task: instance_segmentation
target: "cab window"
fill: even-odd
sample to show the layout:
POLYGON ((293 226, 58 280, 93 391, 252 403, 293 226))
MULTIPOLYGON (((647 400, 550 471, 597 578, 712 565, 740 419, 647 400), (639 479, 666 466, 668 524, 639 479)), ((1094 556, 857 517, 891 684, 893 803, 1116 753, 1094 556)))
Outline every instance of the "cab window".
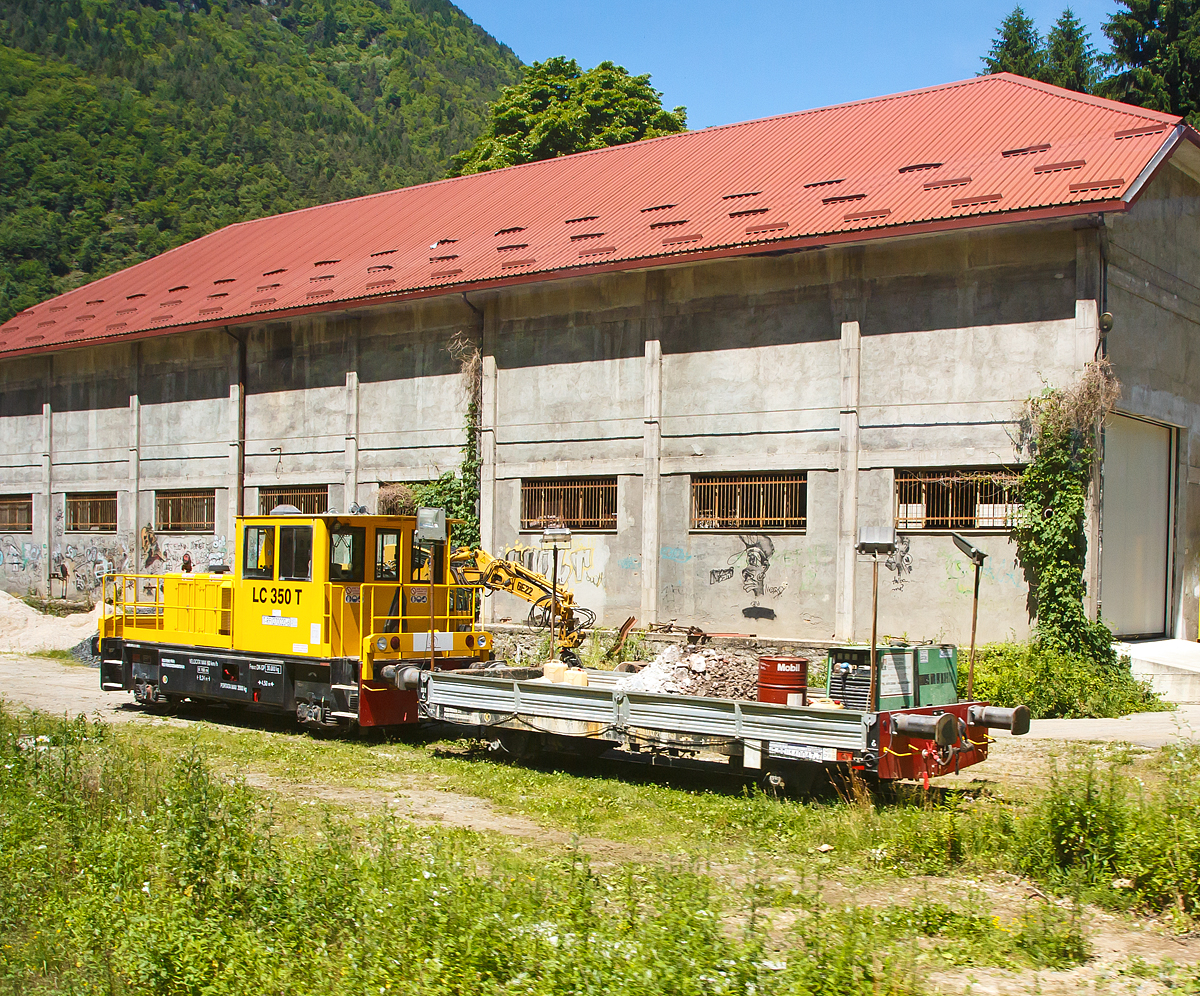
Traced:
POLYGON ((244 553, 243 576, 247 578, 264 579, 271 580, 274 576, 274 527, 258 526, 247 526, 244 533, 244 553))
POLYGON ((330 531, 330 567, 329 578, 331 582, 344 582, 358 583, 363 581, 364 575, 365 545, 365 527, 340 527, 330 531))
POLYGON ((306 581, 311 580, 312 550, 312 526, 281 526, 279 540, 279 575, 281 580, 306 581))
POLYGON ((382 582, 399 582, 399 574, 400 533, 396 531, 376 530, 375 580, 382 582))

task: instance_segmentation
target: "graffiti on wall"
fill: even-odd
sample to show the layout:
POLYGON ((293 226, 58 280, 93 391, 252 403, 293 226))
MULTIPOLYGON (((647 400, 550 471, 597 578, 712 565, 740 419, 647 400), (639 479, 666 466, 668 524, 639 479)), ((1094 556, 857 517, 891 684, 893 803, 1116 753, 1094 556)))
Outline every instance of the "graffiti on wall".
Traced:
MULTIPOLYGON (((574 589, 578 603, 602 614, 606 600, 605 578, 608 550, 602 541, 598 547, 593 538, 588 536, 576 536, 573 541, 573 549, 558 551, 558 581, 560 585, 574 589)), ((502 559, 517 563, 548 578, 552 577, 554 551, 518 542, 504 547, 501 551, 502 559)))
POLYGON ((55 543, 52 555, 51 595, 55 594, 57 582, 61 582, 63 597, 89 595, 100 587, 104 574, 125 571, 129 566, 129 553, 125 543, 115 536, 84 543, 55 543))
POLYGON ((911 545, 910 538, 906 535, 899 535, 897 539, 895 548, 884 563, 884 568, 892 572, 892 588, 896 591, 902 591, 905 585, 911 578, 913 567, 913 559, 910 549, 911 545))
POLYGON ((721 584, 733 578, 737 564, 744 561, 744 565, 741 570, 742 590, 751 597, 751 604, 742 608, 744 618, 772 620, 776 618, 775 610, 769 606, 761 605, 761 599, 768 594, 777 599, 787 588, 787 582, 774 586, 767 586, 767 577, 775 551, 774 543, 768 535, 742 535, 737 537, 743 548, 730 556, 727 567, 709 570, 709 585, 721 584))
POLYGON ((36 591, 41 584, 42 547, 26 538, 9 535, 0 536, 0 575, 6 588, 19 593, 24 593, 36 591))

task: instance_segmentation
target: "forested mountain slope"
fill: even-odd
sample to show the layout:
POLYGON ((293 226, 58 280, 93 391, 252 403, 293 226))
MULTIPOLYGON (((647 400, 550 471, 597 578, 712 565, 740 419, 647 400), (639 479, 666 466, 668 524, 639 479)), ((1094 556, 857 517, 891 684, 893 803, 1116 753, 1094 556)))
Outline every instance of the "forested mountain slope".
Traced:
POLYGON ((240 0, 0 0, 0 320, 55 293, 126 266, 234 222, 442 177, 452 155, 470 146, 485 125, 486 103, 522 74, 518 59, 446 0, 267 0, 250 4, 240 0))

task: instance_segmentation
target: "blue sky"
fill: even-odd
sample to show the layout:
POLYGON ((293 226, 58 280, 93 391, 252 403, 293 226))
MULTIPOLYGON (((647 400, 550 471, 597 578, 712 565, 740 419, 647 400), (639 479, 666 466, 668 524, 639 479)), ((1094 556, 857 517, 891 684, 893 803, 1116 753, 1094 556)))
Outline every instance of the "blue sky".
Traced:
MULTIPOLYGON (((454 0, 462 10, 528 63, 561 54, 573 57, 587 68, 609 58, 635 73, 650 73, 667 106, 686 105, 691 128, 710 126, 943 83, 976 75, 1002 18, 1014 7, 1013 0, 973 2, 878 2, 874 0, 816 3, 805 0, 747 0, 743 2, 642 0, 454 0)), ((1070 6, 1091 31, 1098 52, 1109 47, 1099 28, 1117 7, 1115 0, 1082 0, 1070 6)), ((1031 0, 1023 5, 1044 35, 1066 3, 1031 0)))

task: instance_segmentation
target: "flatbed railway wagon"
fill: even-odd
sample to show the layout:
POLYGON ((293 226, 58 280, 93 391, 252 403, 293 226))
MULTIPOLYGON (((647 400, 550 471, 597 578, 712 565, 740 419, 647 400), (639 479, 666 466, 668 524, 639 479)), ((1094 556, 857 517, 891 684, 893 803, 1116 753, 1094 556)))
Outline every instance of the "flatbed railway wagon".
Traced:
POLYGON ((186 699, 250 707, 269 712, 294 713, 302 724, 315 727, 392 726, 420 721, 418 694, 381 679, 382 666, 415 660, 427 667, 462 669, 491 659, 492 637, 476 625, 481 587, 454 583, 445 542, 424 546, 415 540, 416 517, 329 514, 310 516, 285 506, 268 515, 238 519, 232 572, 107 575, 104 580, 104 605, 98 633, 102 689, 132 691, 137 702, 150 706, 170 706, 186 699))
POLYGON ((596 754, 611 747, 663 755, 719 758, 773 789, 805 788, 819 769, 857 772, 870 779, 924 781, 956 772, 987 759, 992 730, 1005 729, 1018 736, 1029 731, 1029 711, 1023 706, 996 709, 985 702, 959 702, 955 694, 956 662, 953 647, 878 648, 874 686, 870 678, 870 648, 858 646, 831 649, 826 699, 819 705, 793 705, 637 691, 631 675, 584 668, 586 684, 553 683, 503 674, 401 670, 395 674, 400 684, 418 689, 422 713, 431 719, 477 729, 520 758, 547 749, 596 754))

